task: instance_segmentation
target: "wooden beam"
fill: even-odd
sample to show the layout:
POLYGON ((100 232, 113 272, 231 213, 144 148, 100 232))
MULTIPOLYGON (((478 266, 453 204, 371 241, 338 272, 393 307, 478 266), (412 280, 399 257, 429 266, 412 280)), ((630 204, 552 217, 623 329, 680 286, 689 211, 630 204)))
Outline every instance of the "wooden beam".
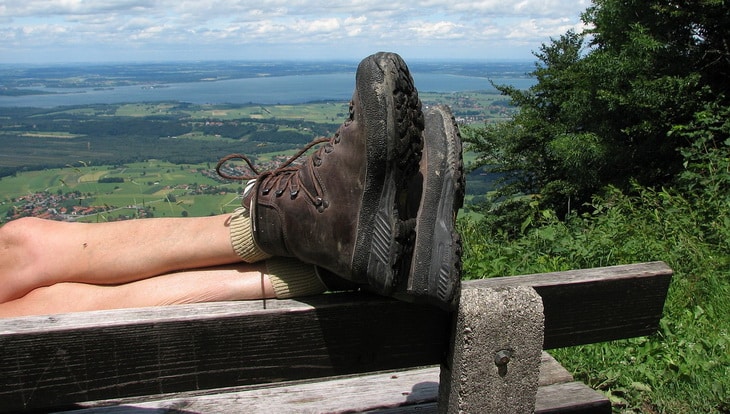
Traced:
POLYGON ((440 360, 448 338, 449 315, 432 307, 406 305, 389 299, 353 293, 320 296, 298 301, 232 302, 93 312, 0 320, 0 411, 6 412, 53 407, 68 407, 75 402, 284 381, 428 365, 440 360))
MULTIPOLYGON (((120 398, 370 372, 436 364, 441 362, 448 346, 451 315, 432 307, 414 305, 360 293, 325 294, 296 301, 226 302, 3 319, 0 323, 0 412, 70 407, 76 402, 120 398)), ((644 264, 464 282, 463 289, 485 284, 495 287, 517 284, 534 286, 544 300, 546 319, 545 348, 645 335, 656 330, 672 271, 662 263, 644 264)))
POLYGON ((650 262, 645 263, 578 270, 486 279, 468 282, 467 286, 486 286, 497 288, 504 286, 523 285, 532 286, 543 299, 545 319, 545 329, 544 350, 648 335, 656 333, 673 272, 664 262, 650 262))
MULTIPOLYGON (((362 375, 331 378, 315 382, 285 383, 270 387, 249 386, 236 389, 214 390, 204 394, 181 393, 147 401, 114 401, 114 406, 105 406, 108 401, 83 404, 83 409, 66 412, 72 414, 166 413, 179 409, 187 413, 239 413, 243 411, 255 413, 300 413, 309 412, 346 413, 363 412, 384 414, 407 413, 439 413, 436 405, 439 383, 439 368, 434 366, 421 368, 362 375)), ((543 351, 540 370, 539 385, 535 414, 560 413, 611 413, 610 402, 604 395, 575 380, 552 356, 543 351)))

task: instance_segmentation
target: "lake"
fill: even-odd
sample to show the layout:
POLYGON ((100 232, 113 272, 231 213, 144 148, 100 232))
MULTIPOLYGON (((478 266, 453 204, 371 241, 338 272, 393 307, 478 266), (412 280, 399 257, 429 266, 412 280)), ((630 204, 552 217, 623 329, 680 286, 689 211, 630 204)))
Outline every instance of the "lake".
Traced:
MULTIPOLYGON (((30 88, 54 93, 43 95, 11 96, 0 96, 0 107, 40 107, 47 108, 70 105, 109 104, 131 102, 181 101, 197 104, 247 104, 252 103, 268 105, 275 104, 297 104, 309 102, 334 100, 343 101, 350 99, 354 86, 354 72, 262 77, 226 80, 160 84, 143 86, 137 85, 101 89, 97 88, 64 89, 58 88, 30 88)), ((428 92, 493 91, 490 79, 498 84, 506 84, 522 89, 530 88, 535 82, 534 78, 497 76, 493 78, 435 73, 421 73, 413 72, 412 76, 419 91, 428 92)))

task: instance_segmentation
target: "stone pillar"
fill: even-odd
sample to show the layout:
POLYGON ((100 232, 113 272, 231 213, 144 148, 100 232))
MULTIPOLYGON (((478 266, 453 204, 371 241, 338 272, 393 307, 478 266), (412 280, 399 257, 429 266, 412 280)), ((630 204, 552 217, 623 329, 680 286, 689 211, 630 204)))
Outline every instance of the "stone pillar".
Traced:
POLYGON ((512 287, 495 289, 479 287, 469 287, 462 290, 459 307, 454 317, 452 337, 452 348, 441 368, 439 396, 439 412, 451 414, 460 413, 529 413, 534 411, 537 391, 544 332, 543 307, 541 297, 530 287, 512 287))

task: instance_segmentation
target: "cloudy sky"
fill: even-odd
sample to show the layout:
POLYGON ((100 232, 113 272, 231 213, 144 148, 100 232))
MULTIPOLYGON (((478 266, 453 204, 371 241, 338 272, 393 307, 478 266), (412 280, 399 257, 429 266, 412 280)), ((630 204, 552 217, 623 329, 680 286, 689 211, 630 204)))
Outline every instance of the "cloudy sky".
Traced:
POLYGON ((407 58, 468 59, 533 59, 532 53, 542 44, 572 28, 581 30, 579 15, 591 4, 589 0, 353 0, 346 1, 305 0, 4 0, 0 2, 0 63, 23 63, 253 59, 358 59, 379 50, 395 51, 407 58))

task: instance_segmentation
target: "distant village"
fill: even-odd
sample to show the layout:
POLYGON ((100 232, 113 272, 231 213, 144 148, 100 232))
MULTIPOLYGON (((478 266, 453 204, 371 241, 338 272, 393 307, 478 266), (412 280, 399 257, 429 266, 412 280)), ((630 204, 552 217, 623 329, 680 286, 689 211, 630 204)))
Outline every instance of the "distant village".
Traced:
MULTIPOLYGON (((122 206, 106 205, 94 205, 95 195, 78 191, 59 192, 40 191, 20 196, 8 201, 15 205, 9 209, 5 217, 0 217, 0 223, 9 221, 24 217, 36 217, 59 221, 76 221, 97 215, 104 215, 104 221, 115 221, 153 217, 155 208, 150 202, 122 206), (110 215, 109 213, 122 211, 127 210, 126 214, 118 214, 110 215)), ((180 184, 173 186, 163 186, 160 191, 167 192, 167 196, 160 199, 162 201, 170 201, 175 202, 175 194, 179 195, 228 194, 239 191, 225 185, 233 182, 220 177, 215 170, 202 168, 197 170, 191 170, 191 179, 197 173, 214 180, 222 185, 198 184, 180 184)), ((223 172, 233 176, 243 176, 253 174, 248 168, 241 165, 230 163, 221 168, 223 172)), ((288 156, 276 156, 272 160, 258 164, 257 168, 263 171, 274 169, 287 160, 288 156)))
POLYGON ((464 93, 449 95, 450 100, 447 102, 454 112, 456 122, 460 125, 480 125, 487 123, 501 122, 514 116, 517 112, 516 108, 510 105, 509 101, 505 100, 494 101, 489 105, 484 105, 471 95, 464 93))
MULTIPOLYGON (((153 217, 155 208, 148 202, 141 204, 133 204, 122 206, 88 204, 96 197, 92 194, 86 194, 79 191, 57 192, 40 191, 20 196, 10 200, 15 206, 8 210, 6 217, 0 217, 0 223, 9 221, 24 217, 36 217, 59 221, 76 221, 96 215, 105 214, 104 221, 116 221, 141 218, 153 217), (132 210, 125 214, 106 215, 113 211, 132 210)), ((171 192, 165 197, 160 200, 175 201, 172 191, 177 190, 177 194, 193 195, 206 194, 226 194, 237 191, 223 186, 200 184, 181 184, 174 186, 164 186, 161 190, 171 192)), ((209 176, 223 182, 213 171, 205 171, 204 175, 209 176)))
MULTIPOLYGON (((24 217, 36 217, 60 221, 75 221, 81 218, 112 211, 118 208, 114 206, 84 206, 83 201, 86 197, 77 191, 57 194, 44 191, 45 192, 37 192, 25 195, 12 199, 11 202, 17 205, 10 209, 3 221, 9 221, 24 217)), ((146 217, 147 213, 146 209, 141 207, 137 209, 137 217, 146 217)), ((135 206, 128 206, 125 208, 135 208, 135 206)))

